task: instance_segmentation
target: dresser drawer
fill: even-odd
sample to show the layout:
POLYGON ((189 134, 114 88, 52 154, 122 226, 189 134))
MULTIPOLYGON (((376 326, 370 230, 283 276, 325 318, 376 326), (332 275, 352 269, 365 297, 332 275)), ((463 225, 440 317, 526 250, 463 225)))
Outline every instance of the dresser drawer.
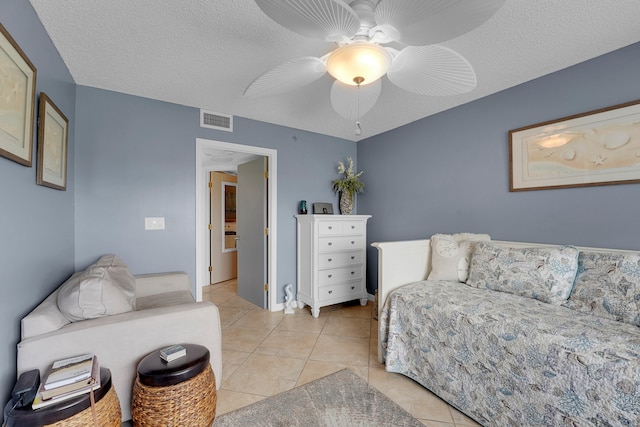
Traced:
POLYGON ((364 223, 360 221, 345 221, 342 225, 342 230, 343 234, 364 234, 365 232, 365 227, 366 227, 364 223))
POLYGON ((327 237, 318 237, 318 248, 320 252, 335 251, 351 250, 356 249, 360 249, 365 247, 365 238, 361 235, 356 236, 327 237))
POLYGON ((352 251, 354 252, 328 253, 323 253, 318 255, 318 268, 323 269, 339 267, 353 265, 362 264, 364 257, 362 251, 352 251))
POLYGON ((339 298, 344 298, 345 301, 350 299, 345 297, 351 296, 355 299, 361 297, 361 282, 353 282, 334 286, 330 286, 324 287, 319 288, 319 300, 324 301, 339 298))
POLYGON ((333 221, 320 221, 318 224, 318 236, 327 236, 338 235, 342 234, 342 230, 343 222, 338 220, 333 221))
POLYGON ((328 286, 342 283, 346 281, 358 279, 362 279, 363 275, 363 265, 355 265, 355 266, 322 270, 318 271, 318 280, 319 286, 328 286))
POLYGON ((348 235, 360 235, 365 233, 366 229, 365 230, 366 225, 360 221, 328 220, 330 221, 321 221, 318 225, 318 235, 321 236, 348 235))

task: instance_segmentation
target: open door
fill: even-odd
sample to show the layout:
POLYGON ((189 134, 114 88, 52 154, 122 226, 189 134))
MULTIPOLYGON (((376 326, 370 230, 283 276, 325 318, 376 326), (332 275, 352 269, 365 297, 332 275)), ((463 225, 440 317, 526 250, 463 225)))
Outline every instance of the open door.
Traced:
POLYGON ((235 237, 236 233, 236 196, 237 176, 221 172, 214 171, 209 173, 210 203, 210 219, 209 226, 210 240, 210 285, 237 278, 237 257, 235 237))
POLYGON ((237 187, 237 225, 238 287, 238 295, 243 298, 262 308, 267 308, 267 241, 268 235, 267 228, 267 158, 263 157, 238 166, 237 187))

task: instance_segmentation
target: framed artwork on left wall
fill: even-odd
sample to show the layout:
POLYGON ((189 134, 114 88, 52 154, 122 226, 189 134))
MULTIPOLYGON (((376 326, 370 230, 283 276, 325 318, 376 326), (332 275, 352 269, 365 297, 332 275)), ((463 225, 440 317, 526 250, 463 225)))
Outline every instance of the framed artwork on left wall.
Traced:
POLYGON ((25 166, 32 167, 32 160, 33 135, 36 86, 36 68, 4 27, 0 23, 0 155, 25 166))
POLYGON ((68 119, 45 93, 41 92, 39 104, 38 137, 37 170, 37 184, 60 190, 66 190, 67 164, 68 132, 68 119))

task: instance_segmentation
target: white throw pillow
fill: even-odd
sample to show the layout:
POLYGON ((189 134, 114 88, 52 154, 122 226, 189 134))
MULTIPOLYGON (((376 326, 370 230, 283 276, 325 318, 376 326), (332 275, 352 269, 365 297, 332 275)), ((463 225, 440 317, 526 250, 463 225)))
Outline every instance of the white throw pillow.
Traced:
POLYGON ((135 310, 135 279, 124 262, 115 255, 103 255, 97 262, 88 267, 85 271, 76 273, 61 286, 58 293, 57 304, 59 309, 67 319, 73 322, 93 318, 101 317, 135 310))
POLYGON ((117 285, 110 281, 105 271, 101 269, 90 269, 76 273, 59 288, 57 301, 58 307, 65 317, 72 322, 101 317, 132 311, 134 309, 128 298, 117 285))
POLYGON ((436 234, 431 237, 431 271, 428 277, 429 280, 441 280, 465 282, 468 276, 470 259, 473 251, 474 242, 481 241, 490 241, 491 237, 487 234, 461 233, 451 235, 447 234, 436 234))
POLYGON ((111 282, 121 289, 134 309, 135 309, 135 301, 136 297, 135 292, 135 278, 127 266, 118 256, 111 254, 103 256, 87 269, 99 269, 104 271, 111 282))

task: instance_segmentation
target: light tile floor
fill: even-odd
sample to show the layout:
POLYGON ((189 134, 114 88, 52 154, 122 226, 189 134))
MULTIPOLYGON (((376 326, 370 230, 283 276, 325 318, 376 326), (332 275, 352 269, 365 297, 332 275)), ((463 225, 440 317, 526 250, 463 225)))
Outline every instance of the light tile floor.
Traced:
POLYGON ((478 426, 475 422, 447 404, 417 383, 400 374, 388 373, 377 360, 377 332, 378 322, 372 319, 372 302, 363 308, 356 302, 321 308, 319 318, 313 318, 308 306, 292 315, 264 310, 237 296, 237 282, 233 280, 203 288, 203 299, 214 302, 220 308, 223 348, 223 373, 222 384, 217 396, 217 416, 330 374, 344 368, 349 368, 406 410, 428 427, 439 427, 478 426))

